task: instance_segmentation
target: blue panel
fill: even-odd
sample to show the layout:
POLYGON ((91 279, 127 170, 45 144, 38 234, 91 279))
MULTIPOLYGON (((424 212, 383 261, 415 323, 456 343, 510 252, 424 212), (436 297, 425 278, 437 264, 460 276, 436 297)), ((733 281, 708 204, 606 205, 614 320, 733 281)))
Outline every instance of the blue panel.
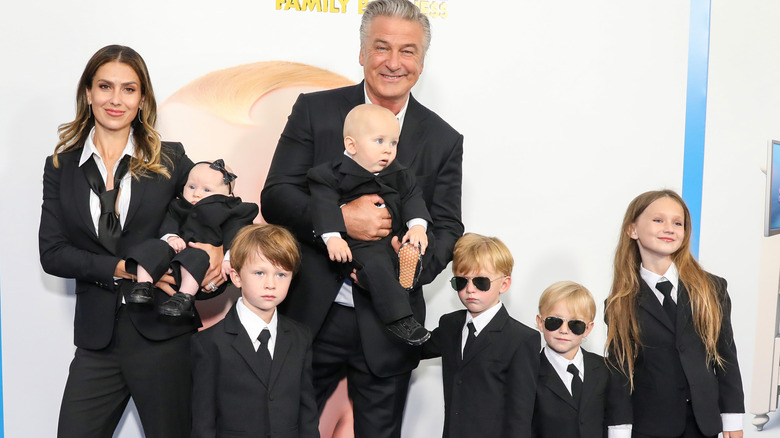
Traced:
POLYGON ((685 138, 682 195, 690 210, 692 223, 691 250, 694 256, 698 259, 701 215, 705 138, 707 95, 711 0, 691 0, 690 19, 686 111, 685 138))

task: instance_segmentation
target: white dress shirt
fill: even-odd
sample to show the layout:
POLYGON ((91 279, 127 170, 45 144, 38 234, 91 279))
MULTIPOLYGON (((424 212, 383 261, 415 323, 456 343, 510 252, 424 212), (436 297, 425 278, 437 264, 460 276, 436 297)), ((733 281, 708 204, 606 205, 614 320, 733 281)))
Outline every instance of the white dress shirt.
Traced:
MULTIPOLYGON (((88 160, 94 156, 94 160, 103 179, 106 184, 107 173, 107 169, 102 157, 99 152, 94 143, 95 128, 93 127, 85 142, 79 162, 79 168, 88 160)), ((131 175, 129 171, 122 177, 119 187, 121 189, 117 201, 116 212, 119 218, 121 227, 123 227, 129 208, 131 193, 131 175)), ((98 231, 98 220, 101 214, 100 200, 97 194, 90 190, 90 211, 96 234, 98 231)), ((133 140, 133 131, 131 130, 127 142, 122 154, 114 165, 112 174, 115 174, 117 168, 122 158, 126 155, 133 156, 135 150, 133 140)))
POLYGON ((472 322, 475 327, 475 337, 478 337, 482 331, 491 321, 502 307, 502 303, 498 302, 496 305, 484 311, 476 317, 472 317, 469 311, 466 312, 466 319, 463 326, 462 331, 461 354, 463 354, 463 352, 469 332, 467 323, 472 322))
POLYGON ((271 321, 267 323, 244 304, 243 297, 239 297, 236 304, 237 312, 240 321, 249 336, 256 352, 261 344, 258 338, 259 334, 267 327, 270 332, 270 337, 268 343, 268 349, 272 359, 273 358, 275 346, 275 341, 277 336, 278 316, 278 312, 274 311, 271 321))
POLYGON ((543 350, 545 355, 555 371, 561 379, 571 395, 571 384, 573 379, 573 375, 567 371, 570 364, 574 364, 577 368, 580 379, 584 382, 584 356, 580 347, 578 348, 574 358, 570 361, 550 348, 546 346, 543 350))

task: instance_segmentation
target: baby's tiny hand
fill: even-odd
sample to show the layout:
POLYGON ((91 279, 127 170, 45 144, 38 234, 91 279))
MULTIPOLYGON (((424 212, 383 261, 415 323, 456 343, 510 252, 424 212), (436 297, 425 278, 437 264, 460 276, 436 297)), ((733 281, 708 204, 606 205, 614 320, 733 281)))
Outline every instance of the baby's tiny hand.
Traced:
POLYGON ((414 245, 420 245, 421 254, 425 254, 425 251, 428 245, 428 240, 426 232, 424 227, 420 225, 415 225, 407 231, 402 240, 402 243, 410 242, 414 245))
POLYGON ((339 262, 343 263, 347 262, 352 261, 352 255, 349 246, 345 240, 339 237, 332 237, 328 239, 326 244, 330 260, 339 262))
POLYGON ((230 280, 230 274, 232 270, 232 267, 229 260, 224 260, 222 264, 222 276, 224 280, 226 282, 230 280))
POLYGON ((172 236, 167 239, 167 241, 172 248, 177 253, 181 251, 187 247, 186 242, 180 237, 176 236, 172 236))

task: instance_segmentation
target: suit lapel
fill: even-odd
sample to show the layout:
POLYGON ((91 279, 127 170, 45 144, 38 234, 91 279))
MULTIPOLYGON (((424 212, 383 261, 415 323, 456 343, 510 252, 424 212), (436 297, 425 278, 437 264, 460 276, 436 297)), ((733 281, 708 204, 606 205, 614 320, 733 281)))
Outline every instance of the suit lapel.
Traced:
POLYGON ((677 336, 680 337, 690 334, 697 337, 695 330, 688 330, 688 326, 692 326, 692 308, 690 302, 690 296, 684 284, 680 280, 678 283, 676 325, 679 329, 676 332, 677 336))
POLYGON ((281 372, 287 355, 289 353, 291 346, 291 340, 290 329, 286 321, 280 315, 277 321, 277 334, 275 342, 273 359, 271 368, 269 389, 275 383, 281 372))
MULTIPOLYGON (((675 332, 675 329, 671 321, 664 310, 661 304, 653 292, 644 280, 640 278, 640 287, 638 299, 639 305, 665 326, 670 332, 675 332)), ((678 313, 678 319, 679 317, 679 311, 678 313)))
POLYGON ((405 115, 398 146, 397 159, 405 166, 409 168, 415 160, 420 150, 419 145, 426 144, 426 140, 427 132, 424 121, 426 115, 422 108, 421 104, 410 94, 406 115, 405 115))
POLYGON ((73 197, 76 209, 79 213, 84 224, 84 228, 88 230, 93 239, 97 242, 98 238, 92 218, 90 206, 90 198, 92 191, 86 176, 82 168, 78 165, 81 154, 72 154, 72 169, 73 197))
POLYGON ((599 365, 598 361, 603 361, 602 357, 588 353, 582 348, 585 372, 585 378, 583 382, 582 395, 580 402, 580 407, 585 406, 590 402, 590 398, 595 395, 597 387, 601 384, 597 370, 599 369, 599 365))
POLYGON ((258 378, 268 389, 269 385, 267 381, 268 377, 264 375, 261 368, 259 359, 251 341, 238 317, 235 304, 230 310, 225 317, 225 330, 227 334, 235 335, 232 346, 243 359, 258 378))
POLYGON ((474 341, 473 345, 464 357, 462 365, 465 366, 476 356, 483 350, 490 346, 493 342, 495 332, 501 332, 509 316, 505 307, 502 305, 499 311, 477 337, 474 341))
POLYGON ((571 394, 557 373, 548 360, 544 351, 540 352, 540 383, 546 386, 547 388, 571 407, 576 410, 578 409, 571 394))
POLYGON ((141 202, 145 195, 145 191, 150 182, 155 180, 157 176, 142 176, 138 178, 131 177, 131 197, 126 219, 125 217, 123 230, 128 228, 136 213, 139 211, 141 202))

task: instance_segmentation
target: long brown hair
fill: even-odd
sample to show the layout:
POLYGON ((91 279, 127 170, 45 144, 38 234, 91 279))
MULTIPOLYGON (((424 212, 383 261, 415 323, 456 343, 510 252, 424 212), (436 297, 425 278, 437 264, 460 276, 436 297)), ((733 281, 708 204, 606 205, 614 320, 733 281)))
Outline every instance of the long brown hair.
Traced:
POLYGON ((636 318, 636 306, 640 283, 639 271, 641 259, 637 242, 629 236, 630 231, 637 219, 651 203, 663 197, 671 198, 681 206, 684 212, 684 235, 680 248, 672 255, 672 259, 679 273, 679 277, 690 296, 694 327, 705 347, 708 362, 723 367, 723 360, 717 349, 717 344, 723 315, 715 286, 709 276, 701 267, 690 253, 691 220, 689 211, 683 200, 676 192, 668 190, 646 192, 636 197, 628 206, 622 225, 614 261, 614 275, 612 287, 606 305, 608 331, 605 349, 608 354, 607 360, 629 378, 633 390, 633 376, 635 361, 641 345, 639 329, 636 318))
POLYGON ((139 109, 140 117, 136 117, 131 123, 135 148, 135 154, 130 164, 130 172, 135 176, 150 171, 170 177, 169 172, 162 163, 163 158, 159 133, 154 128, 157 118, 157 105, 147 67, 142 57, 133 48, 117 45, 109 45, 98 50, 87 63, 78 84, 76 102, 76 118, 71 122, 62 124, 58 128, 59 140, 54 150, 53 159, 54 165, 58 166, 58 154, 84 147, 88 136, 96 123, 87 99, 87 90, 91 89, 94 78, 99 68, 108 62, 120 62, 132 68, 139 77, 142 97, 143 110, 139 109))

